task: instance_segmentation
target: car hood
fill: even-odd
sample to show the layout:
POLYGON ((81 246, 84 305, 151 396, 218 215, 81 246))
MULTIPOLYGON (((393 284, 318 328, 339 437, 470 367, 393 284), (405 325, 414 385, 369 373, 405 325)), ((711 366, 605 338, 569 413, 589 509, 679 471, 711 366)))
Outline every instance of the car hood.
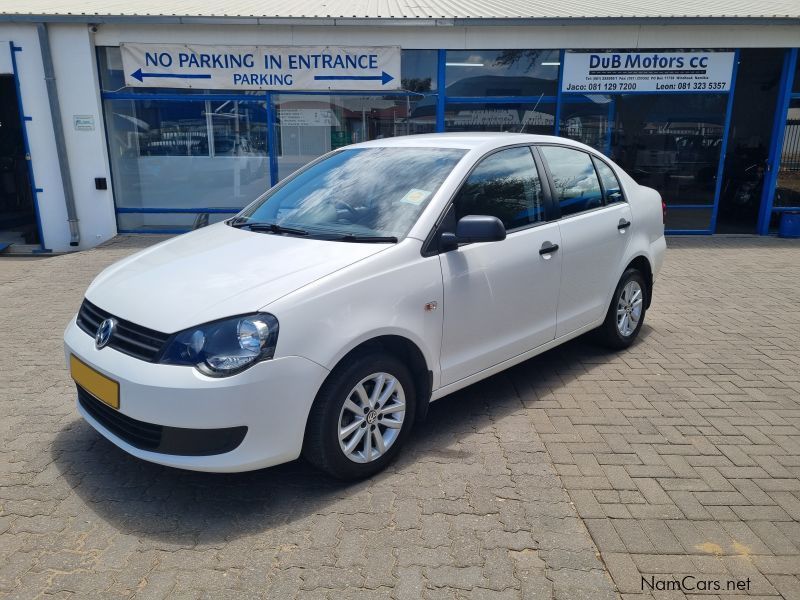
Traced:
POLYGON ((86 294, 87 299, 99 307, 122 319, 165 333, 171 333, 213 320, 256 311, 283 296, 336 271, 388 248, 388 244, 351 243, 309 239, 240 230, 220 223, 169 240, 130 256, 110 266, 93 281, 86 294))

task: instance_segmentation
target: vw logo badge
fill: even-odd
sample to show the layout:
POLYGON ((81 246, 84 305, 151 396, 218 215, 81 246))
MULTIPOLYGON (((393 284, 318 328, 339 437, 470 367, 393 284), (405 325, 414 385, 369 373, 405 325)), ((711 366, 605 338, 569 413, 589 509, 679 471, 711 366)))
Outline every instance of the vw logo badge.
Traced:
POLYGON ((106 346, 109 342, 116 328, 117 322, 114 318, 109 318, 102 321, 97 330, 95 337, 95 345, 98 350, 106 346))

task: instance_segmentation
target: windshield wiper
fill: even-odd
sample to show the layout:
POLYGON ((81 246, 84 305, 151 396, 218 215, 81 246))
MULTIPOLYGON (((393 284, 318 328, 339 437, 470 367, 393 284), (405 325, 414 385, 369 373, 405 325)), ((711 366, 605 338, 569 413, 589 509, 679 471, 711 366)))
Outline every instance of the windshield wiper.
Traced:
POLYGON ((230 226, 238 228, 242 228, 246 227, 253 231, 267 231, 278 234, 279 233, 283 233, 302 236, 306 236, 310 233, 303 229, 287 227, 275 223, 261 222, 231 221, 230 226))
POLYGON ((338 241, 368 243, 397 243, 398 241, 397 237, 391 236, 363 236, 351 234, 346 234, 336 238, 338 241))

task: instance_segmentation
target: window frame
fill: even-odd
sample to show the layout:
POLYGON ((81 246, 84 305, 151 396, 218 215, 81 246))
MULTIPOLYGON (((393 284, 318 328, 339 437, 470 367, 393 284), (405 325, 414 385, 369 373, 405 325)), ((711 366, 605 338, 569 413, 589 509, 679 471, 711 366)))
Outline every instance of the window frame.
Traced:
MULTIPOLYGON (((593 159, 597 158, 596 153, 580 148, 565 144, 542 142, 534 145, 545 170, 551 197, 554 212, 559 215, 553 220, 562 220, 601 210, 621 203, 615 202, 611 204, 606 204, 605 199, 605 189, 593 159), (560 203, 557 199, 557 195, 553 177, 546 159, 540 149, 545 146, 553 146, 563 148, 588 155, 590 160, 601 191, 602 199, 602 204, 597 207, 565 215, 562 215, 560 203)), ((622 183, 617 175, 615 170, 602 158, 598 158, 613 171, 619 183, 623 199, 621 202, 627 203, 627 197, 622 183)))
MULTIPOLYGON (((534 143, 524 142, 494 148, 480 156, 473 164, 461 180, 456 189, 447 201, 425 240, 421 249, 421 256, 428 257, 446 253, 439 248, 438 241, 439 236, 445 229, 448 217, 455 218, 455 201, 476 168, 486 159, 492 155, 510 149, 522 147, 528 148, 531 153, 540 182, 542 194, 543 220, 521 226, 512 230, 507 230, 507 235, 513 235, 523 231, 557 221, 560 217, 556 215, 557 211, 554 203, 549 181, 544 170, 545 166, 534 143)), ((459 244, 459 247, 472 244, 470 243, 459 244)))

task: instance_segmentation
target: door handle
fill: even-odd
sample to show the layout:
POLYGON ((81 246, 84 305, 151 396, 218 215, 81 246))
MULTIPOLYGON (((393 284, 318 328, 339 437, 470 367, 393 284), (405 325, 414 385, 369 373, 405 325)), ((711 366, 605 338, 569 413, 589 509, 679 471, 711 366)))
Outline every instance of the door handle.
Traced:
POLYGON ((631 226, 631 222, 626 220, 627 219, 621 218, 617 226, 618 230, 624 230, 630 227, 631 226))
POLYGON ((539 255, 545 256, 549 258, 549 255, 559 249, 559 244, 553 244, 549 242, 544 242, 539 251, 539 255))

